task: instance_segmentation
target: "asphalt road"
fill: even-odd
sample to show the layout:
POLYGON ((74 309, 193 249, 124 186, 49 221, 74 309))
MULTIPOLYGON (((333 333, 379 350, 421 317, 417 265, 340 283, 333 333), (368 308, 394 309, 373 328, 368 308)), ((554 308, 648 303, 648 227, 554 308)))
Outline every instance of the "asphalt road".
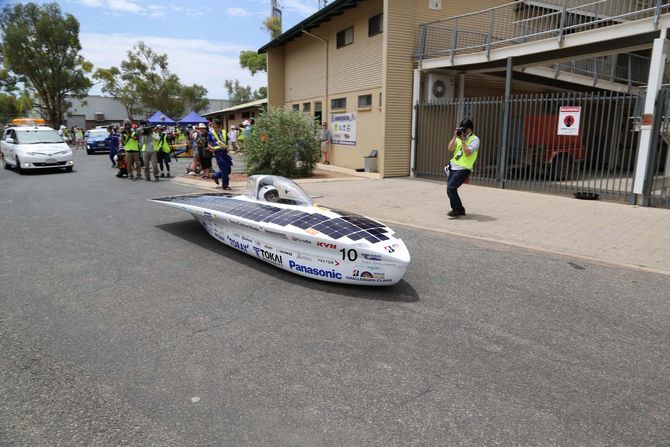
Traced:
POLYGON ((75 172, 26 175, 0 169, 0 446, 407 446, 478 445, 553 446, 670 446, 670 280, 665 277, 399 227, 395 227, 414 258, 403 281, 392 288, 376 289, 333 285, 295 276, 237 252, 215 241, 188 215, 145 199, 193 191, 172 182, 150 183, 116 179, 105 155, 87 156, 80 151, 75 172))

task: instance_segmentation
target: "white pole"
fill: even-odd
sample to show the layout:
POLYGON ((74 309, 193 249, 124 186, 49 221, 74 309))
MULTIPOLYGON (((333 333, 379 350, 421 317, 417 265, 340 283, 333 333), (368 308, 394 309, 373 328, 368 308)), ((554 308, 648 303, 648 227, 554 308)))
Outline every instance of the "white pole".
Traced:
POLYGON ((636 163, 633 191, 636 196, 636 203, 641 204, 644 185, 646 175, 653 175, 653 173, 647 171, 651 148, 653 115, 656 101, 662 82, 665 65, 666 56, 670 49, 670 46, 666 38, 667 34, 667 28, 662 28, 660 32, 660 36, 654 40, 647 87, 647 91, 644 108, 643 117, 643 121, 640 127, 640 138, 636 163))

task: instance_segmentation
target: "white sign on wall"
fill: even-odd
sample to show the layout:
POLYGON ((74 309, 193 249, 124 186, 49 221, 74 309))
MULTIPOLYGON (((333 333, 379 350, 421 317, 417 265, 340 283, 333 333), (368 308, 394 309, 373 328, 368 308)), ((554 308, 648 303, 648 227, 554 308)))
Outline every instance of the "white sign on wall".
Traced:
POLYGON ((441 10, 442 8, 442 0, 429 0, 429 8, 433 10, 441 10))
POLYGON ((581 106, 561 106, 559 110, 558 128, 557 135, 579 136, 579 131, 581 110, 581 106))
POLYGON ((351 113, 347 113, 331 114, 330 121, 330 128, 332 135, 332 143, 335 144, 356 146, 356 112, 351 113))

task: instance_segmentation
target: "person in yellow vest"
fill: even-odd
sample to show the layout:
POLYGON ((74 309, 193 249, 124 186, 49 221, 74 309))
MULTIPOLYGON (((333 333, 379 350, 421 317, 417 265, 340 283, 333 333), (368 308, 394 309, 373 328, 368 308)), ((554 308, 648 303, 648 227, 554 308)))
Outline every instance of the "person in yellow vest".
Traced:
POLYGON ((122 144, 124 147, 126 155, 126 159, 128 166, 128 178, 132 180, 137 179, 137 180, 141 179, 140 153, 139 152, 139 139, 135 131, 136 125, 131 126, 131 123, 126 123, 124 131, 122 135, 122 144))
POLYGON ((451 217, 456 218, 466 215, 465 210, 458 193, 458 189, 470 176, 477 158, 480 141, 478 137, 473 134, 473 122, 469 119, 464 119, 456 130, 453 137, 449 143, 448 150, 454 153, 447 168, 448 174, 447 194, 449 198, 452 210, 446 214, 451 217))
POLYGON ((156 144, 157 155, 160 168, 160 177, 171 177, 170 168, 170 153, 172 150, 172 148, 168 141, 168 134, 163 126, 158 126, 157 130, 158 132, 159 138, 156 144), (167 173, 165 176, 164 169, 164 165, 167 173))

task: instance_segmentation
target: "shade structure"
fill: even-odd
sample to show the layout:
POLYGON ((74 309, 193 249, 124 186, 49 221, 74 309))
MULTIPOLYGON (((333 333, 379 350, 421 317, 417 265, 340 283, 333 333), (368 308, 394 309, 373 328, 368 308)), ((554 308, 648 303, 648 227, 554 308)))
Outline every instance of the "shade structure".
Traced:
POLYGON ((194 111, 192 111, 176 123, 180 124, 189 125, 193 125, 201 123, 203 123, 207 124, 209 121, 198 114, 194 111))
POLYGON ((158 111, 146 120, 153 125, 163 124, 164 125, 175 125, 176 123, 175 121, 167 116, 162 112, 158 111))

